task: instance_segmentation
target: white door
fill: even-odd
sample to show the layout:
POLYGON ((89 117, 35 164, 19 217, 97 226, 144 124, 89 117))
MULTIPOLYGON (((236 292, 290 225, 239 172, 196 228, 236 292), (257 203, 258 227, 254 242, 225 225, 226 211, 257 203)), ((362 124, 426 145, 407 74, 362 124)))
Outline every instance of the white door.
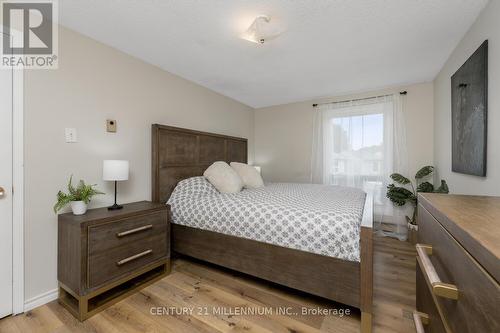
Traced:
MULTIPOLYGON (((13 221, 12 178, 13 174, 12 163, 13 152, 12 145, 12 121, 13 99, 12 92, 13 74, 12 70, 4 69, 0 69, 0 318, 4 317, 12 313, 13 287, 13 260, 12 253, 13 233, 12 235, 13 221)), ((2 33, 0 31, 0 38, 2 33)))

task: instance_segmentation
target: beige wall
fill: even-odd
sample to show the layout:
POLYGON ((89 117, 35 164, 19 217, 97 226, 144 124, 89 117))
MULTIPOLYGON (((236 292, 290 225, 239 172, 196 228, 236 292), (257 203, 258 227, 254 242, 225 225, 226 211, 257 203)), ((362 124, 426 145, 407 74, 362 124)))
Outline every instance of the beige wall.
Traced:
POLYGON ((160 69, 62 27, 60 33, 60 61, 58 70, 32 70, 25 73, 25 182, 26 186, 25 217, 25 296, 27 300, 57 287, 56 273, 57 219, 52 209, 57 191, 64 188, 69 176, 95 183, 108 194, 93 202, 92 206, 103 206, 112 202, 112 185, 101 181, 102 159, 129 159, 131 169, 130 180, 119 186, 119 200, 123 202, 150 199, 150 130, 152 122, 250 138, 249 159, 253 159, 253 109, 160 69), (64 127, 73 127, 77 129, 78 143, 69 144, 64 142, 64 127), (118 132, 112 135, 104 131, 106 118, 117 119, 118 132))
POLYGON ((345 100, 398 92, 402 90, 408 90, 406 115, 407 131, 407 138, 409 153, 409 168, 412 175, 422 166, 433 163, 433 87, 432 83, 424 83, 414 85, 361 94, 282 105, 259 109, 255 110, 255 163, 262 166, 262 174, 267 181, 310 182, 313 112, 312 104, 316 103, 345 100))
POLYGON ((435 102, 435 121, 434 125, 435 141, 435 159, 439 175, 447 180, 453 193, 466 194, 500 195, 500 151, 497 146, 500 140, 500 21, 498 17, 500 12, 500 0, 492 0, 483 11, 469 31, 464 37, 452 54, 435 80, 434 88, 435 102), (451 77, 456 71, 474 52, 487 38, 489 42, 489 74, 488 127, 487 177, 478 177, 451 172, 451 77))

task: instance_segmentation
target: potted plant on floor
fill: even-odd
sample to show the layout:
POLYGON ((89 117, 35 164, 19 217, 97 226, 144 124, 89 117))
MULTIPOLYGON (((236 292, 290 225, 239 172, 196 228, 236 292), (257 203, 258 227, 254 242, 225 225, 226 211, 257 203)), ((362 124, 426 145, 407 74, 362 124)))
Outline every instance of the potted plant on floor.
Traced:
POLYGON ((72 185, 72 175, 69 180, 68 187, 68 194, 61 191, 57 192, 57 201, 53 208, 55 213, 56 213, 63 208, 68 204, 71 204, 72 211, 74 215, 82 215, 86 213, 88 205, 94 195, 105 194, 93 188, 98 185, 91 185, 85 184, 84 180, 80 180, 76 188, 72 185))
POLYGON ((394 173, 390 176, 393 181, 399 185, 391 184, 387 186, 387 196, 394 205, 401 207, 408 203, 413 206, 413 210, 412 217, 406 216, 408 227, 408 239, 412 244, 416 244, 418 227, 417 222, 418 193, 449 193, 449 189, 445 180, 441 180, 441 184, 436 190, 433 184, 424 180, 431 176, 434 170, 434 166, 425 166, 418 171, 415 175, 415 185, 406 177, 398 173, 394 173), (406 187, 410 186, 411 190, 406 187))

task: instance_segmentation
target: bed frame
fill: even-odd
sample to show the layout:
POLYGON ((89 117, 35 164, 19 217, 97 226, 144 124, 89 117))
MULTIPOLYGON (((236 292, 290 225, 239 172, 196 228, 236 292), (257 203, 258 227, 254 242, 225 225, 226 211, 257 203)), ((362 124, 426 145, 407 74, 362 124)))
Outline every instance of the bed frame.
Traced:
MULTIPOLYGON (((172 244, 174 252, 196 258, 283 285, 361 309, 361 332, 370 332, 372 324, 373 268, 373 255, 372 230, 373 212, 371 195, 367 195, 360 233, 360 262, 353 262, 223 234, 179 225, 172 224, 172 244)), ((152 198, 154 202, 166 202, 179 181, 190 177, 202 175, 205 169, 215 161, 238 162, 247 163, 247 139, 203 132, 155 124, 152 127, 152 198)))

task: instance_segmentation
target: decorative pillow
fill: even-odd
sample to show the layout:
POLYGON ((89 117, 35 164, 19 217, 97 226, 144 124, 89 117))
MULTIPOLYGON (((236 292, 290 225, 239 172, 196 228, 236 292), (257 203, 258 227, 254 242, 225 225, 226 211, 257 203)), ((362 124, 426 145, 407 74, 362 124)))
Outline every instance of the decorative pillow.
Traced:
POLYGON ((206 169, 203 175, 219 192, 224 193, 235 193, 240 192, 243 186, 242 180, 235 170, 229 166, 226 162, 219 161, 213 163, 210 167, 206 169))
POLYGON ((264 186, 263 180, 260 174, 254 167, 247 164, 236 162, 231 162, 230 165, 237 173, 242 180, 244 188, 259 188, 264 186))

